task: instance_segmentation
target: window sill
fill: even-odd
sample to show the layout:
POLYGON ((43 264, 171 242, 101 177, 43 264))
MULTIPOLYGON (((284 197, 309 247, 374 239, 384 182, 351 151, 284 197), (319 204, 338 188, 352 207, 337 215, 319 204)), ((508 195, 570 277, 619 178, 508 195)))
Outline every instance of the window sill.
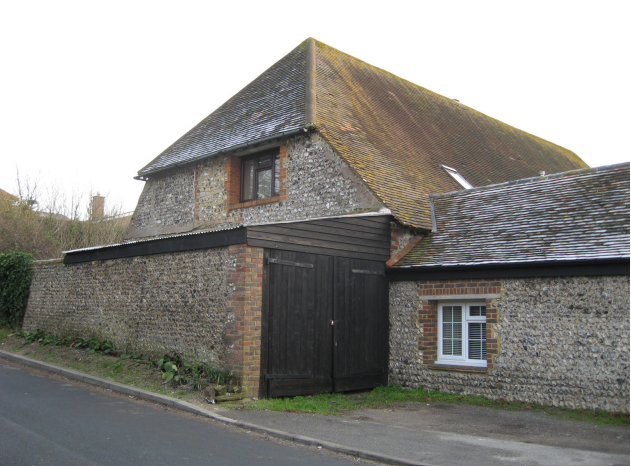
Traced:
POLYGON ((486 367, 475 366, 455 365, 443 364, 435 363, 427 366, 429 370, 444 371, 453 372, 470 373, 486 375, 488 374, 488 368, 486 367))
POLYGON ((258 200, 249 201, 237 203, 226 203, 226 209, 227 211, 256 206, 268 204, 281 202, 283 196, 276 196, 270 198, 258 200))

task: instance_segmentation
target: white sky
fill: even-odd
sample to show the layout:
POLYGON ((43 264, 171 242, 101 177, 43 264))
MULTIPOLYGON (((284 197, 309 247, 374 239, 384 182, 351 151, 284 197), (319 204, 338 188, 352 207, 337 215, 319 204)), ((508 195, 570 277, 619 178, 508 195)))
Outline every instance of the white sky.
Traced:
POLYGON ((629 145, 631 98, 629 1, 410 1, 371 2, 367 1, 265 2, 159 1, 5 1, 0 3, 0 188, 15 193, 16 169, 43 184, 54 184, 67 191, 98 191, 133 211, 144 182, 133 180, 135 173, 197 123, 309 36, 507 123, 572 150, 593 167, 631 160, 629 145))

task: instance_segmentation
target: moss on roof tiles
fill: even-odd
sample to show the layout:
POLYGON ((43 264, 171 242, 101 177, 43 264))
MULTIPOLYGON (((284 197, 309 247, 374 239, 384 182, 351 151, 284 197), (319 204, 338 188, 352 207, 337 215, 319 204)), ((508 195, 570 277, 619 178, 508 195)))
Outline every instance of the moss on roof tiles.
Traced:
POLYGON ((394 267, 425 267, 453 265, 500 264, 541 261, 555 261, 585 259, 629 258, 629 163, 612 166, 578 170, 441 195, 434 197, 437 230, 421 240, 402 258, 396 263, 394 267))
POLYGON ((204 119, 137 173, 141 175, 146 175, 211 155, 241 144, 302 128, 305 123, 304 109, 305 105, 306 40, 276 63, 204 119))
POLYGON ((367 183, 373 192, 386 203, 396 217, 413 227, 431 228, 428 194, 460 190, 459 185, 441 169, 441 165, 454 166, 474 187, 532 176, 542 170, 555 173, 588 166, 571 151, 498 121, 457 102, 430 91, 317 41, 317 128, 367 183))
MULTIPOLYGON (((316 123, 315 127, 401 222, 411 227, 431 229, 428 195, 461 189, 459 185, 441 169, 441 164, 453 167, 475 187, 533 176, 542 170, 552 174, 588 166, 570 151, 487 116, 455 101, 435 93, 315 40, 316 123)), ((308 87, 308 39, 252 82, 156 158, 138 173, 144 175, 202 158, 245 142, 300 128, 307 124, 305 110, 308 87)))

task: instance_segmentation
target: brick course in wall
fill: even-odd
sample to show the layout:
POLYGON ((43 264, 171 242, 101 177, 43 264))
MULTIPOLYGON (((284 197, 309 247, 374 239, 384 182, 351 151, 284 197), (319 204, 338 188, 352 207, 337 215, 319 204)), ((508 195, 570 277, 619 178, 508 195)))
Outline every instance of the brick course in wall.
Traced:
POLYGON ((449 280, 394 282, 390 284, 390 382, 413 388, 420 387, 450 392, 485 396, 492 399, 518 400, 540 404, 621 412, 629 413, 629 276, 606 276, 602 277, 565 277, 488 280, 449 280), (489 356, 487 369, 435 366, 437 347, 437 307, 441 296, 454 300, 461 296, 472 301, 476 295, 487 302, 487 347, 489 356), (501 297, 485 299, 483 295, 497 295, 501 297))

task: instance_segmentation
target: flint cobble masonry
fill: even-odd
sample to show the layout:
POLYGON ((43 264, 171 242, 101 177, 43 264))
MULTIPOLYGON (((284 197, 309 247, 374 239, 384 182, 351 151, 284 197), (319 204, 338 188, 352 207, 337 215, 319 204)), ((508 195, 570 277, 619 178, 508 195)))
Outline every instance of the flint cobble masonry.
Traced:
POLYGON ((283 196, 244 207, 228 201, 229 194, 225 187, 230 184, 229 155, 217 156, 165 174, 152 176, 146 183, 127 233, 127 238, 151 237, 195 230, 215 230, 233 224, 250 225, 376 211, 383 207, 366 186, 320 135, 314 133, 288 139, 280 145, 286 152, 281 168, 284 174, 281 178, 283 196), (176 219, 173 212, 180 212, 176 219))
POLYGON ((164 174, 158 174, 152 177, 150 182, 146 182, 137 204, 136 208, 127 231, 146 231, 148 236, 154 236, 161 234, 179 233, 192 230, 194 223, 194 179, 195 175, 192 165, 172 170, 164 174))
POLYGON ((226 338, 226 329, 234 325, 236 315, 228 310, 227 302, 236 294, 235 284, 228 282, 228 275, 236 269, 237 257, 226 248, 212 249, 64 265, 60 262, 36 262, 29 301, 24 323, 24 330, 44 329, 60 336, 72 335, 112 340, 119 349, 159 356, 174 351, 186 359, 224 366, 233 350, 233 343, 226 338))
POLYGON ((487 372, 478 373, 431 369, 422 348, 428 339, 421 321, 424 307, 445 295, 454 295, 454 288, 445 288, 433 297, 423 296, 423 286, 432 283, 439 285, 446 281, 396 282, 390 284, 390 382, 413 388, 419 387, 463 394, 480 395, 493 399, 515 400, 573 408, 601 409, 629 413, 629 276, 609 276, 604 277, 570 277, 507 279, 501 280, 501 298, 493 301, 497 305, 498 318, 491 331, 499 350, 487 372))

